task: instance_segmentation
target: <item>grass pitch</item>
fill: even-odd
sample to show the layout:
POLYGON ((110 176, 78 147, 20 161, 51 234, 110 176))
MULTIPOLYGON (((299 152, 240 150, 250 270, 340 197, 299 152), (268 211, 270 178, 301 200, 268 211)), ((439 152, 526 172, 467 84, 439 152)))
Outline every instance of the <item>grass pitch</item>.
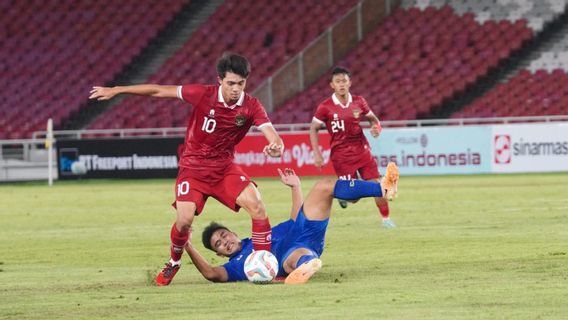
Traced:
MULTIPOLYGON (((427 177, 401 177, 399 198, 391 205, 392 217, 399 227, 393 230, 383 230, 372 200, 364 200, 343 210, 335 203, 327 236, 322 269, 307 285, 290 287, 282 284, 256 285, 250 283, 212 284, 203 279, 186 255, 181 269, 170 287, 153 287, 153 277, 168 259, 169 229, 175 217, 171 206, 174 180, 58 182, 51 188, 39 183, 10 184, 0 185, 0 319, 379 319, 567 319, 568 312, 568 174, 427 177)), ((224 223, 243 236, 250 236, 250 219, 246 213, 235 214, 210 198, 203 214, 195 220, 194 243, 213 264, 221 264, 224 260, 203 249, 200 240, 200 231, 212 220, 224 223)), ((276 180, 258 180, 273 225, 289 216, 289 191, 276 180)), ((316 180, 305 178, 302 186, 306 193, 316 180)))

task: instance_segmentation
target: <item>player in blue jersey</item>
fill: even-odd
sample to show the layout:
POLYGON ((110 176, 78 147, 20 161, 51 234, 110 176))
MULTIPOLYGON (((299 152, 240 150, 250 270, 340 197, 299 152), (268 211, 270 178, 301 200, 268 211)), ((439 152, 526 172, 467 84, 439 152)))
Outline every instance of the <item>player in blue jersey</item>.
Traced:
MULTIPOLYGON (((313 274, 321 268, 322 264, 320 257, 323 252, 325 235, 331 212, 332 202, 334 198, 345 200, 355 200, 366 197, 386 197, 390 196, 398 175, 398 169, 395 165, 389 167, 381 184, 373 181, 353 180, 339 180, 323 179, 317 182, 302 205, 302 195, 299 177, 290 169, 278 170, 283 183, 291 188, 292 194, 292 206, 290 219, 277 225, 272 228, 272 252, 279 261, 279 271, 278 276, 282 277, 286 276, 285 284, 301 284, 307 282, 313 274)), ((199 253, 188 240, 185 247, 194 265, 206 279, 215 282, 224 282, 241 281, 247 279, 243 269, 245 259, 253 250, 251 239, 239 239, 236 234, 224 226, 213 222, 203 231, 202 240, 205 247, 215 252, 220 256, 228 257, 229 261, 221 266, 212 266, 199 253)))

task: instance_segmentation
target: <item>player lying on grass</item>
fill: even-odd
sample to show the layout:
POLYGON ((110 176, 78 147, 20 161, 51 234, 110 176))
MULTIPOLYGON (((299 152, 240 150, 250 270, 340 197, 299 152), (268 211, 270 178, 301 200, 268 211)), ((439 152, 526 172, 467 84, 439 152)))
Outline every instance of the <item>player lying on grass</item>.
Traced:
MULTIPOLYGON (((366 197, 392 197, 396 193, 399 174, 396 165, 390 165, 381 183, 359 180, 339 180, 323 179, 317 182, 302 205, 302 195, 299 177, 290 169, 278 170, 283 183, 291 188, 292 194, 292 206, 290 219, 275 226, 272 230, 272 252, 279 261, 279 277, 287 276, 285 280, 285 284, 301 284, 307 282, 311 276, 321 268, 322 263, 319 258, 323 252, 325 235, 331 212, 332 202, 334 198, 345 200, 355 200, 366 197)), ((254 250, 250 239, 239 239, 236 234, 224 226, 213 222, 203 231, 202 240, 205 247, 215 252, 220 256, 228 257, 229 261, 221 266, 211 266, 188 241, 185 247, 195 266, 206 279, 215 282, 227 282, 247 280, 243 268, 246 257, 254 250)))

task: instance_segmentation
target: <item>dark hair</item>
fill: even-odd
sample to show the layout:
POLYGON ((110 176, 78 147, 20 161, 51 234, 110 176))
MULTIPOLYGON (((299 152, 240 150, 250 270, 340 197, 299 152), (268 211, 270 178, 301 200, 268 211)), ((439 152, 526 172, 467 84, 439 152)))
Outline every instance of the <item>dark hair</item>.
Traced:
POLYGON ((340 74, 344 74, 351 78, 351 75, 349 70, 345 68, 341 67, 335 67, 332 71, 331 81, 333 78, 333 76, 340 74))
POLYGON ((222 225, 215 222, 212 222, 203 230, 202 235, 202 240, 204 247, 210 250, 215 251, 212 247, 211 244, 211 238, 214 232, 220 229, 224 229, 228 231, 230 231, 229 229, 222 225))
POLYGON ((231 72, 241 76, 246 79, 250 73, 250 64, 248 60, 243 56, 237 54, 231 53, 224 53, 222 57, 218 60, 217 65, 217 72, 220 79, 224 79, 227 72, 231 72))

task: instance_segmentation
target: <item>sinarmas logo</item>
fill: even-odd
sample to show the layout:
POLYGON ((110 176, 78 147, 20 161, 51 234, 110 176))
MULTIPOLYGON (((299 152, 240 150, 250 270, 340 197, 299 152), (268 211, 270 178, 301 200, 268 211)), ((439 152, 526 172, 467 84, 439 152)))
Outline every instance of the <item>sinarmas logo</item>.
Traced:
POLYGON ((564 156, 568 155, 568 141, 526 141, 522 138, 513 140, 510 135, 495 135, 494 140, 494 160, 496 164, 510 164, 513 157, 545 157, 564 156))
POLYGON ((512 151, 514 156, 563 156, 568 155, 568 141, 525 141, 521 138, 518 142, 514 141, 512 144, 512 151))
POLYGON ((496 164, 507 164, 511 163, 512 156, 511 149, 511 139, 510 135, 496 135, 494 138, 494 160, 496 164))

